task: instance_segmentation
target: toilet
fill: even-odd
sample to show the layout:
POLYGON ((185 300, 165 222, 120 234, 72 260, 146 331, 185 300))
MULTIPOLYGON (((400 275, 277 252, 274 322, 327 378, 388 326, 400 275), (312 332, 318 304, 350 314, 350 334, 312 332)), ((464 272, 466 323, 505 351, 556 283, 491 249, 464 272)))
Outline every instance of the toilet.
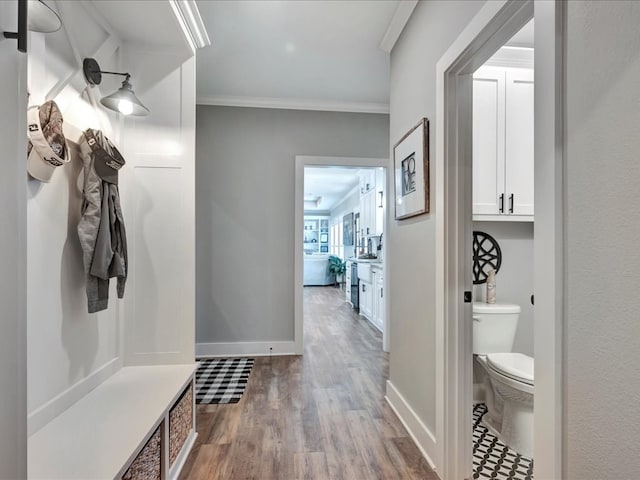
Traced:
POLYGON ((487 413, 483 419, 484 424, 509 447, 525 457, 533 458, 533 407, 534 385, 534 359, 524 354, 511 352, 521 309, 518 305, 473 303, 473 351, 475 360, 481 368, 476 368, 480 385, 487 408, 487 413))

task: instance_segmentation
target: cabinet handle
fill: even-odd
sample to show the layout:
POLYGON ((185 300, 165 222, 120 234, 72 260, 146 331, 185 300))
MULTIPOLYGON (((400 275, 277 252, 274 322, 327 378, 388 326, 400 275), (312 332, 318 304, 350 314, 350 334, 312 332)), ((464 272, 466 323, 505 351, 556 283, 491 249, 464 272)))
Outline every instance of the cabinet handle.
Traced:
POLYGON ((499 213, 504 213, 504 193, 499 196, 499 213))
POLYGON ((381 298, 383 298, 383 288, 381 288, 380 293, 381 298))
POLYGON ((366 229, 366 233, 368 236, 370 229, 370 227, 367 227, 366 229))
POLYGON ((513 214, 514 204, 514 194, 512 193, 509 197, 509 213, 513 214))
POLYGON ((365 289, 366 285, 364 284, 362 284, 362 292, 365 292, 365 289))

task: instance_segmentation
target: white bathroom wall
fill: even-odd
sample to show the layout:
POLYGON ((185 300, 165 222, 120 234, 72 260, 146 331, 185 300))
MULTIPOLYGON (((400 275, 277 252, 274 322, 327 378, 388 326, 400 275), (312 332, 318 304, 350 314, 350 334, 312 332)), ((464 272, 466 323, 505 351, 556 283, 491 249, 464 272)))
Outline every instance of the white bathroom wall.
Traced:
MULTIPOLYGON (((533 293, 534 273, 533 242, 533 234, 534 226, 533 222, 482 222, 473 222, 473 230, 488 233, 498 241, 502 254, 502 264, 496 278, 496 295, 498 303, 512 303, 521 306, 521 312, 513 348, 513 351, 533 356, 534 316, 534 308, 530 301, 530 297, 533 293)), ((474 285, 474 301, 486 301, 486 284, 474 285)))
MULTIPOLYGON (((27 294, 28 394, 29 432, 33 432, 121 366, 119 336, 122 313, 116 300, 115 285, 111 288, 109 309, 96 314, 88 314, 86 300, 82 253, 77 234, 77 225, 80 217, 81 193, 78 182, 82 164, 77 155, 77 145, 70 143, 72 155, 70 164, 57 169, 50 183, 45 183, 29 178, 27 185, 27 294)), ((63 30, 52 34, 32 33, 29 60, 29 77, 30 105, 39 105, 47 99, 55 100, 64 116, 66 136, 71 140, 78 140, 78 132, 89 127, 101 129, 117 143, 119 135, 115 114, 111 116, 92 105, 82 73, 78 71, 78 57, 96 56, 104 69, 112 69, 118 65, 118 43, 82 3, 59 1, 57 7, 63 21, 63 30)))
MULTIPOLYGON (((2 170, 0 177, 0 277, 0 479, 21 479, 27 476, 26 367, 26 175, 24 168, 26 145, 24 130, 26 123, 26 54, 18 52, 16 41, 0 36, 0 103, 2 110, 0 117, 0 144, 2 148, 2 170)), ((0 3, 0 31, 16 32, 17 23, 17 2, 4 2, 0 3)))

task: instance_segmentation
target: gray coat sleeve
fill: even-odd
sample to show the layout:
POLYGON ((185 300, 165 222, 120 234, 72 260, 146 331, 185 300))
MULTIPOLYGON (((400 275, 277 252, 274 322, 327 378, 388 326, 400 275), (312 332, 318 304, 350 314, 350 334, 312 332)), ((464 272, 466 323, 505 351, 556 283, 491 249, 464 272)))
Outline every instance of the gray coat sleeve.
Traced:
POLYGON ((100 224, 102 201, 102 183, 92 166, 91 150, 84 137, 80 144, 80 155, 83 162, 84 172, 84 182, 81 218, 78 225, 78 233, 83 253, 83 261, 86 278, 86 289, 89 313, 93 313, 107 308, 109 281, 91 275, 90 270, 93 259, 93 255, 100 224))

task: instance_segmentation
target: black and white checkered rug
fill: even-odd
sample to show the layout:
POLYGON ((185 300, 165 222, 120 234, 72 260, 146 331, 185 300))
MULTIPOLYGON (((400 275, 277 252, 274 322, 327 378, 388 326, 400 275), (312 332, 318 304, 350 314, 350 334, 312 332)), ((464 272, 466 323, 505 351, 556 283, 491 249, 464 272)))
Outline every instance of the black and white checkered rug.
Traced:
POLYGON ((196 404, 214 404, 237 403, 243 395, 251 370, 254 364, 254 359, 244 358, 223 359, 218 358, 214 359, 198 359, 199 365, 196 372, 196 404))
POLYGON ((521 480, 533 480, 533 460, 524 457, 507 447, 480 422, 487 410, 486 404, 476 404, 473 411, 473 479, 521 480))

